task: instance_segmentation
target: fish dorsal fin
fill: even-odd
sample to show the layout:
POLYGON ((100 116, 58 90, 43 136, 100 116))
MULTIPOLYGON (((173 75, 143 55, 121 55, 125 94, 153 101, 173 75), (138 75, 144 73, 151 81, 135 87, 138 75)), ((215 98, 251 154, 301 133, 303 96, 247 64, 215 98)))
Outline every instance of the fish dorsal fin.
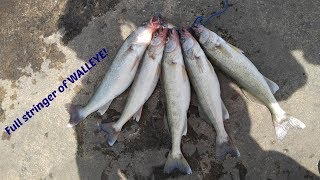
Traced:
POLYGON ((238 52, 242 54, 244 54, 244 51, 229 43, 227 43, 231 48, 238 52))
POLYGON ((274 82, 266 77, 263 78, 266 80, 266 81, 272 93, 273 94, 277 93, 275 92, 279 90, 279 86, 274 82))
POLYGON ((223 118, 224 120, 228 120, 230 116, 226 107, 222 100, 221 101, 222 110, 223 118))
POLYGON ((247 92, 245 89, 241 88, 241 90, 246 98, 251 102, 258 103, 256 104, 264 105, 263 102, 262 102, 251 94, 252 93, 247 92))

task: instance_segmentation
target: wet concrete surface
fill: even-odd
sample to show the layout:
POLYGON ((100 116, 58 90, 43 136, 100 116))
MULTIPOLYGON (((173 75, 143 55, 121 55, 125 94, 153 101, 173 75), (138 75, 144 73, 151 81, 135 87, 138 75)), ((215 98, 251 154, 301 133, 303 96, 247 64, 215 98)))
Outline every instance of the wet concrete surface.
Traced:
POLYGON ((212 20, 207 27, 222 36, 229 42, 241 48, 263 74, 277 83, 281 88, 275 95, 281 106, 287 111, 303 121, 308 128, 301 130, 291 130, 285 140, 281 142, 276 141, 270 114, 266 107, 247 100, 240 90, 229 77, 217 70, 221 86, 222 97, 230 114, 230 119, 225 124, 227 130, 236 143, 241 153, 241 157, 237 159, 228 158, 222 163, 215 159, 215 130, 199 117, 196 98, 193 92, 188 115, 188 135, 182 139, 182 150, 193 171, 193 175, 183 175, 178 172, 169 175, 163 174, 163 167, 171 144, 169 135, 163 122, 164 105, 163 90, 159 83, 154 93, 145 105, 140 122, 130 121, 125 125, 117 143, 112 148, 105 144, 106 134, 97 128, 97 122, 109 122, 117 120, 120 116, 129 90, 114 100, 106 114, 101 117, 96 113, 91 114, 86 120, 74 128, 66 128, 69 117, 64 104, 71 103, 84 106, 93 94, 101 81, 117 50, 133 29, 155 13, 161 13, 171 22, 176 25, 190 25, 198 15, 202 15, 206 17, 212 12, 218 11, 224 4, 220 1, 145 1, 59 0, 46 2, 38 1, 4 0, 0 7, 0 105, 0 123, 2 131, 0 149, 0 173, 3 179, 241 179, 319 179, 320 141, 319 100, 320 86, 320 56, 319 52, 320 36, 320 1, 237 1, 230 1, 231 6, 225 14, 212 20), (61 82, 103 47, 108 50, 109 57, 98 65, 74 84, 70 84, 66 91, 58 95, 51 105, 38 113, 10 136, 3 129, 31 108, 59 86, 61 82))

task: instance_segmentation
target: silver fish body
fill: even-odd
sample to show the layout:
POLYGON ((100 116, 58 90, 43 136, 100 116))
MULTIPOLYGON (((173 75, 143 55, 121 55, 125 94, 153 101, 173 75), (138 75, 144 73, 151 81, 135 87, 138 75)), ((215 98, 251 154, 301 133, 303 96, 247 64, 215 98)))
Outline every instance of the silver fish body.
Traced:
POLYGON ((229 116, 226 109, 220 96, 220 85, 216 74, 211 64, 208 60, 205 54, 199 44, 187 30, 183 29, 180 32, 180 41, 182 45, 184 59, 186 66, 187 71, 192 85, 196 93, 203 118, 205 118, 210 121, 213 125, 215 129, 217 134, 216 143, 216 156, 218 160, 223 160, 228 153, 233 157, 237 157, 241 155, 235 145, 231 141, 229 136, 225 130, 223 122, 227 115, 229 116))
POLYGON ((118 121, 114 123, 110 123, 102 124, 101 126, 108 134, 108 144, 112 146, 115 142, 124 124, 132 117, 139 121, 144 103, 148 100, 155 88, 158 82, 160 76, 161 68, 162 57, 166 39, 167 28, 159 28, 154 34, 150 44, 144 55, 141 65, 139 68, 131 88, 129 94, 126 104, 120 117, 118 121))
POLYGON ((279 88, 276 84, 267 78, 263 76, 249 59, 245 56, 241 50, 229 44, 216 34, 203 26, 199 24, 192 27, 196 35, 206 54, 211 62, 225 73, 234 79, 240 86, 251 94, 264 104, 270 111, 272 115, 275 129, 277 137, 280 140, 284 138, 290 128, 303 128, 306 126, 301 121, 287 114, 280 106, 276 100, 273 95, 279 88))
POLYGON ((153 17, 148 23, 139 27, 126 39, 121 47, 118 51, 113 61, 100 85, 93 96, 85 107, 70 106, 70 113, 71 115, 68 127, 69 126, 75 126, 93 112, 98 111, 101 115, 105 113, 114 98, 115 98, 123 92, 129 87, 133 80, 139 65, 139 63, 147 47, 151 40, 152 34, 159 26, 159 20, 157 17, 153 17))
POLYGON ((170 132, 172 140, 172 148, 168 155, 164 170, 165 173, 169 173, 177 168, 182 172, 187 174, 191 174, 192 172, 190 167, 183 155, 180 148, 182 135, 186 134, 187 124, 187 111, 189 107, 191 93, 189 80, 186 72, 182 54, 180 45, 179 40, 178 33, 173 29, 168 30, 168 40, 164 51, 162 67, 162 77, 163 83, 166 102, 166 117, 170 132))

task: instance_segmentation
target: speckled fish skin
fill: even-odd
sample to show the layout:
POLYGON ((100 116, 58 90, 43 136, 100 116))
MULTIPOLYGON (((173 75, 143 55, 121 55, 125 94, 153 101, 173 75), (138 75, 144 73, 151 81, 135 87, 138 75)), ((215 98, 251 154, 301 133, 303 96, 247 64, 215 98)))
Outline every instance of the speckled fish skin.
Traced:
POLYGON ((273 118, 273 122, 278 140, 282 140, 285 136, 290 127, 302 129, 306 126, 299 120, 287 114, 280 106, 274 97, 268 84, 266 79, 258 70, 249 59, 245 56, 241 50, 229 44, 220 37, 215 33, 206 28, 202 24, 197 24, 192 27, 193 31, 194 29, 195 34, 209 59, 212 63, 234 79, 239 85, 251 94, 260 100, 263 104, 267 106, 271 113, 273 118))
POLYGON ((135 75, 138 68, 139 63, 146 49, 150 42, 152 37, 152 33, 160 26, 159 17, 154 17, 150 19, 150 21, 145 23, 139 27, 126 39, 121 47, 118 51, 113 61, 100 85, 93 96, 85 107, 70 107, 70 112, 71 116, 69 126, 74 126, 84 119, 90 114, 98 110, 99 114, 104 114, 108 108, 113 99, 119 95, 123 92, 129 87, 133 80, 135 75))
POLYGON ((184 63, 178 34, 176 30, 170 29, 168 32, 168 40, 164 51, 162 67, 162 77, 166 102, 166 115, 171 136, 172 140, 172 148, 167 158, 167 161, 164 168, 164 173, 169 173, 177 168, 182 172, 187 174, 191 174, 191 169, 187 162, 183 156, 180 146, 181 144, 181 139, 187 124, 187 111, 189 107, 191 94, 190 89, 190 85, 184 63))
POLYGON ((186 29, 182 29, 179 31, 180 35, 180 41, 182 45, 184 59, 189 78, 194 89, 196 93, 200 108, 201 107, 205 117, 212 123, 215 129, 217 134, 216 143, 216 157, 219 161, 225 159, 226 155, 229 154, 233 157, 237 157, 241 155, 235 145, 231 141, 229 136, 225 130, 223 123, 224 119, 222 107, 223 103, 220 94, 220 85, 216 74, 211 64, 208 60, 205 54, 201 48, 199 44, 193 37, 186 29))
POLYGON ((159 28, 153 35, 151 42, 146 51, 143 58, 141 66, 139 68, 133 83, 125 106, 121 116, 118 121, 114 123, 110 123, 102 124, 101 126, 108 134, 108 138, 107 143, 111 146, 114 144, 124 124, 133 116, 138 122, 141 116, 142 107, 149 98, 154 90, 158 82, 160 75, 163 52, 166 40, 167 28, 159 28))

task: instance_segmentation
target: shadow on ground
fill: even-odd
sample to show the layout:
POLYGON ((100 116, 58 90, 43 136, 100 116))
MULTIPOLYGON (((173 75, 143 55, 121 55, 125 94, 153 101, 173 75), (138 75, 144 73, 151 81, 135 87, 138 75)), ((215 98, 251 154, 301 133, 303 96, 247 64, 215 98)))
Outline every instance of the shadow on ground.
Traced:
MULTIPOLYGON (((78 143, 77 162, 81 179, 94 179, 98 177, 102 179, 117 179, 125 176, 131 179, 163 179, 167 178, 188 179, 287 179, 315 179, 319 177, 312 173, 284 154, 274 151, 264 151, 250 135, 251 121, 248 114, 247 105, 239 93, 239 89, 230 85, 230 80, 219 73, 223 98, 231 116, 230 120, 226 123, 226 127, 238 145, 242 156, 238 159, 228 159, 223 164, 219 163, 214 159, 215 133, 210 126, 199 118, 196 103, 194 96, 189 110, 188 135, 183 138, 182 149, 193 170, 193 175, 185 176, 176 172, 171 175, 164 175, 162 171, 166 156, 170 147, 170 138, 164 127, 162 120, 164 106, 162 90, 159 85, 152 96, 146 104, 139 124, 132 121, 125 125, 118 142, 112 147, 106 147, 105 142, 105 135, 99 131, 94 122, 102 120, 95 112, 82 123, 75 128, 78 143)), ((217 32, 228 41, 243 49, 262 73, 279 84, 280 89, 276 96, 277 100, 286 100, 300 88, 306 84, 308 78, 304 69, 296 59, 292 56, 291 51, 297 49, 303 52, 307 61, 313 64, 320 64, 315 44, 319 44, 316 31, 318 25, 310 23, 309 15, 304 13, 310 9, 318 10, 311 3, 289 2, 290 10, 277 13, 284 5, 276 0, 259 4, 253 1, 241 2, 236 1, 223 18, 216 18, 208 27, 217 32), (291 25, 283 25, 288 21, 291 25)), ((190 23, 196 16, 202 13, 206 15, 214 8, 210 1, 195 5, 188 1, 179 3, 171 0, 164 2, 110 1, 95 0, 91 1, 69 0, 65 12, 58 24, 59 28, 65 28, 66 33, 62 40, 68 45, 79 43, 73 38, 82 33, 83 28, 89 25, 93 17, 97 17, 107 14, 120 15, 114 17, 115 21, 122 18, 133 23, 138 24, 145 20, 155 12, 161 12, 172 22, 178 24, 182 22, 190 23)), ((88 78, 83 81, 82 89, 71 103, 85 105, 102 79, 110 62, 106 66, 91 72, 88 78)), ((115 121, 119 117, 128 92, 128 90, 112 103, 111 107, 102 118, 103 122, 115 121)), ((114 27, 104 33, 105 38, 112 38, 115 42, 111 44, 104 44, 110 53, 110 61, 123 41, 120 34, 121 29, 114 27)), ((79 46, 72 49, 83 59, 88 59, 79 46)), ((89 42, 80 42, 84 45, 95 46, 94 40, 89 42)), ((105 25, 107 29, 117 23, 105 25)), ((96 31, 100 28, 98 23, 96 31)))

